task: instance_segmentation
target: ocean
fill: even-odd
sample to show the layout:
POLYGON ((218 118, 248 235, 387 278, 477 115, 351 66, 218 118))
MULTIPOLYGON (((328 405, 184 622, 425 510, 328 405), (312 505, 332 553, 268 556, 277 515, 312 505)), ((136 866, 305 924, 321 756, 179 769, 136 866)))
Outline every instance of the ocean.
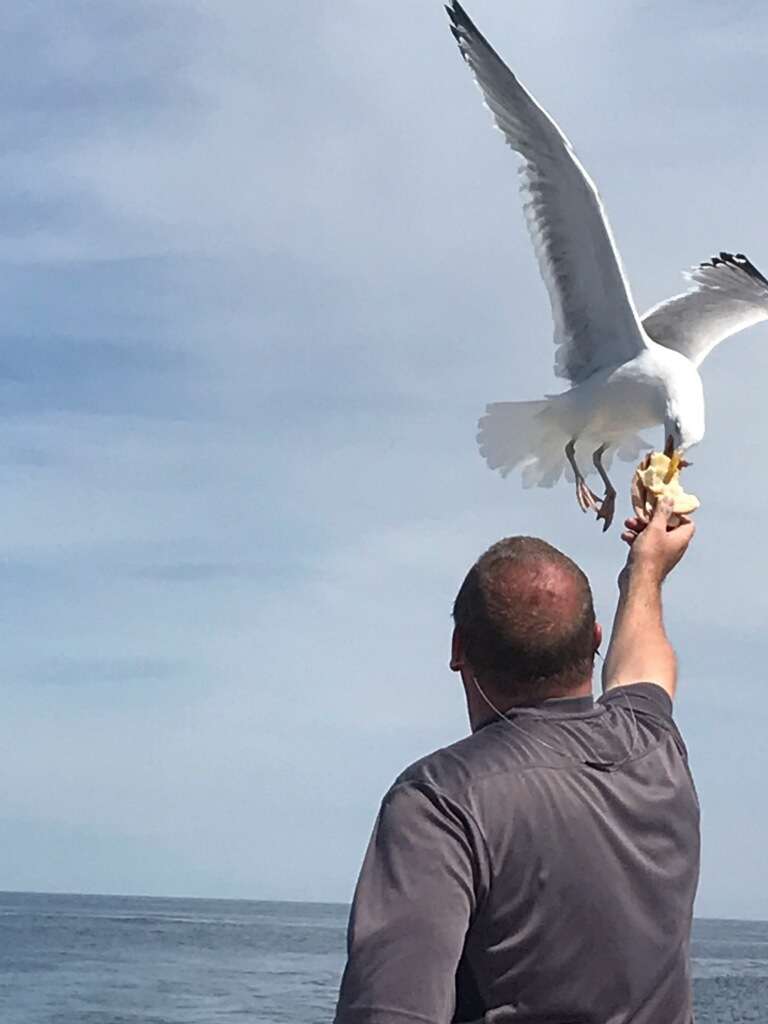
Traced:
MULTIPOLYGON (((223 1024, 326 1024, 331 1021, 343 962, 347 906, 339 904, 286 903, 199 899, 0 893, 0 1024, 223 1024)), ((695 922, 693 952, 697 1024, 768 1023, 768 922, 701 920, 695 922)))

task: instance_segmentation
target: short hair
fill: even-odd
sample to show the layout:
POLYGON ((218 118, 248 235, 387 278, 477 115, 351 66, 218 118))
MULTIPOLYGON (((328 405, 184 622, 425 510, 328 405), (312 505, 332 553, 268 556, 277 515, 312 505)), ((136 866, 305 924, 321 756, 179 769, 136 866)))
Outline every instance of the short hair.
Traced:
POLYGON ((594 637, 595 617, 592 593, 587 577, 571 559, 545 541, 533 537, 517 536, 501 540, 482 554, 466 576, 454 603, 453 615, 468 661, 481 679, 489 680, 500 693, 544 697, 550 694, 572 690, 591 675, 595 652, 594 637))

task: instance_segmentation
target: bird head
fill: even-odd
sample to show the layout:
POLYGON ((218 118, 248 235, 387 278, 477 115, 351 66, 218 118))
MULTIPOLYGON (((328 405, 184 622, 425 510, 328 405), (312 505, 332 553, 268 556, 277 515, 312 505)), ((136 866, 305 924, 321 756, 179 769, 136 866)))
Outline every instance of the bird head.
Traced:
POLYGON ((677 452, 680 456, 691 447, 700 442, 704 435, 704 422, 698 422, 700 416, 696 415, 692 416, 690 409, 682 410, 674 399, 670 398, 665 415, 665 453, 669 455, 677 452))

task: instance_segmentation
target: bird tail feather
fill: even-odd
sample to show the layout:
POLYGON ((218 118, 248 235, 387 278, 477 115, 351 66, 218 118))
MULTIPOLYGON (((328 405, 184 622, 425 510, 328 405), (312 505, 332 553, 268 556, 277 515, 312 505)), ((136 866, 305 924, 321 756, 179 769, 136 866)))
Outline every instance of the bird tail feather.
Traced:
MULTIPOLYGON (((571 437, 556 411, 557 395, 548 399, 533 401, 492 403, 486 407, 486 414, 479 420, 477 440, 480 452, 492 470, 498 470, 504 478, 517 468, 521 470, 523 486, 528 488, 536 486, 553 487, 565 472, 566 480, 573 482, 573 472, 565 457, 565 447, 571 437)), ((608 469, 615 454, 624 461, 636 461, 642 452, 649 450, 652 446, 638 435, 630 434, 609 442, 603 457, 603 465, 608 469)), ((582 474, 586 477, 594 472, 592 453, 600 442, 591 443, 585 439, 576 439, 576 457, 582 474)))
POLYGON ((554 417, 550 415, 550 399, 535 401, 492 403, 486 407, 486 414, 479 420, 477 440, 481 454, 491 469, 498 470, 504 478, 515 468, 521 467, 524 487, 540 486, 551 487, 561 478, 565 463, 564 448, 569 439, 554 417))

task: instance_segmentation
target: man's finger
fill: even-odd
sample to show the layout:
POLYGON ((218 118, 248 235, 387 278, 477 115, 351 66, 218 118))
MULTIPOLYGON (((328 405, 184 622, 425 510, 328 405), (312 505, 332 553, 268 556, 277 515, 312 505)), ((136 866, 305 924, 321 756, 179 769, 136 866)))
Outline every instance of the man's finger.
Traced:
POLYGON ((677 527, 675 532, 679 533, 681 541, 689 543, 695 532, 695 524, 691 519, 686 522, 682 523, 677 527))
POLYGON ((625 527, 633 532, 638 533, 646 525, 645 521, 635 516, 626 519, 624 523, 625 527))
POLYGON ((651 518, 650 525, 657 529, 661 529, 666 530, 668 522, 673 510, 673 503, 668 497, 662 497, 656 504, 651 518))

